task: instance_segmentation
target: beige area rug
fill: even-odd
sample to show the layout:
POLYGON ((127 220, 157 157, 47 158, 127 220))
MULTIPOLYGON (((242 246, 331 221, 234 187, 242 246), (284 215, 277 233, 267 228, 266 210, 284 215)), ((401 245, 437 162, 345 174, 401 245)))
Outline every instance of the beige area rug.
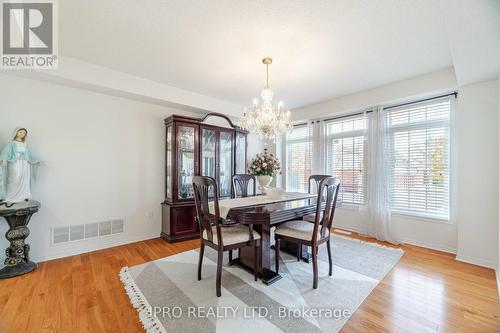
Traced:
POLYGON ((296 261, 296 257, 286 254, 281 254, 280 273, 284 278, 269 286, 253 279, 253 275, 235 265, 229 267, 225 257, 222 278, 222 296, 217 298, 215 292, 216 252, 206 247, 201 281, 197 281, 198 250, 189 251, 129 268, 123 268, 120 275, 132 304, 138 311, 141 322, 147 332, 333 332, 338 332, 369 294, 402 257, 404 251, 332 235, 333 277, 328 276, 328 263, 326 247, 321 245, 319 252, 319 286, 315 291, 312 287, 312 264, 296 261))

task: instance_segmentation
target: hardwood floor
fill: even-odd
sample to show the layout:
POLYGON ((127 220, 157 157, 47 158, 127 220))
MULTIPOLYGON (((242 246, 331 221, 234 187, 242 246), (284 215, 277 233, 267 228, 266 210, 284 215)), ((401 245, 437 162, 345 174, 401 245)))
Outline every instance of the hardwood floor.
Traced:
MULTIPOLYGON (((0 280, 0 333, 35 332, 143 332, 135 310, 131 306, 117 273, 124 266, 132 266, 199 247, 199 240, 170 244, 159 238, 42 263, 34 273, 12 279, 0 280)), ((500 332, 500 308, 494 270, 455 261, 453 255, 408 245, 402 245, 405 253, 402 259, 367 298, 344 327, 342 332, 500 332)), ((371 240, 355 235, 357 239, 371 240)))

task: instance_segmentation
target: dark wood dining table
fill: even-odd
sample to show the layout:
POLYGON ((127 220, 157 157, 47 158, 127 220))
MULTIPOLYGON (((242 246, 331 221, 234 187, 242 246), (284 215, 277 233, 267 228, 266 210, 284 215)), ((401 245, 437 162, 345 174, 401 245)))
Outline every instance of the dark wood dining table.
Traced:
MULTIPOLYGON (((258 268, 260 278, 264 283, 269 285, 281 279, 281 276, 271 268, 271 229, 280 224, 292 220, 301 220, 303 216, 315 213, 317 198, 308 198, 306 199, 295 199, 287 201, 243 207, 231 208, 228 214, 228 218, 243 224, 253 224, 254 229, 262 236, 262 246, 260 252, 258 268)), ((234 259, 232 264, 236 264, 241 266, 248 270, 253 271, 254 255, 252 247, 239 249, 238 258, 234 259)), ((282 241, 280 248, 283 251, 296 255, 297 251, 296 245, 282 241)), ((301 253, 301 257, 305 262, 310 262, 310 255, 306 246, 300 248, 301 253)))

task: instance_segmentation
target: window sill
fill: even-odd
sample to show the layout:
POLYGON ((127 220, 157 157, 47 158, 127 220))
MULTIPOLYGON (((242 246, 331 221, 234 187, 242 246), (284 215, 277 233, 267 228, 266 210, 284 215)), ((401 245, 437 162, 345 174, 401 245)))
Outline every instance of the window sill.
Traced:
POLYGON ((453 223, 448 219, 450 218, 441 217, 427 214, 417 213, 412 213, 397 211, 393 211, 391 216, 396 216, 406 218, 410 218, 428 222, 434 222, 452 225, 453 223))
MULTIPOLYGON (((426 214, 413 213, 409 213, 400 211, 393 211, 391 216, 394 216, 418 220, 426 222, 432 222, 453 225, 454 223, 447 218, 426 214)), ((336 209, 356 212, 360 212, 367 209, 368 208, 364 205, 346 204, 341 205, 336 209)))

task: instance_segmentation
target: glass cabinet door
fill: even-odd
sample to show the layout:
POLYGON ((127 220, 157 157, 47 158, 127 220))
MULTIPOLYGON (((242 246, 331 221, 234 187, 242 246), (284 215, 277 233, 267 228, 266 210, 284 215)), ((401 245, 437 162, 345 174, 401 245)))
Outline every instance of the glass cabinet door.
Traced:
POLYGON ((202 142, 201 143, 201 176, 209 176, 215 178, 216 156, 216 143, 215 130, 202 128, 201 133, 202 142))
POLYGON ((246 135, 242 133, 237 132, 236 135, 236 169, 235 173, 238 174, 245 174, 246 172, 246 135))
POLYGON ((172 130, 173 128, 170 124, 167 128, 166 137, 166 195, 167 199, 172 199, 172 175, 173 171, 172 158, 172 130))
POLYGON ((231 196, 231 183, 233 171, 233 143, 232 139, 234 133, 230 132, 221 131, 220 134, 219 171, 219 185, 220 197, 231 196))
POLYGON ((178 166, 178 199, 186 199, 193 198, 192 178, 195 174, 195 160, 196 156, 195 147, 195 132, 196 128, 188 125, 180 125, 178 128, 178 166))
MULTIPOLYGON (((216 178, 216 131, 212 129, 202 128, 201 131, 201 169, 200 174, 203 176, 208 176, 216 178)), ((213 190, 211 187, 209 190, 209 196, 213 196, 213 190)))

